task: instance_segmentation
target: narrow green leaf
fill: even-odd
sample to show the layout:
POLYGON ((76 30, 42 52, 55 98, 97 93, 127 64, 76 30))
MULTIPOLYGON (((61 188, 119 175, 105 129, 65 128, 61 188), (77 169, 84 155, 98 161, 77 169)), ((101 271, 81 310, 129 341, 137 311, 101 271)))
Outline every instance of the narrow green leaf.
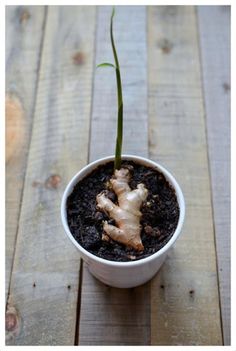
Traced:
POLYGON ((109 63, 103 63, 99 64, 96 66, 97 68, 102 67, 111 67, 116 69, 116 68, 113 64, 109 63))

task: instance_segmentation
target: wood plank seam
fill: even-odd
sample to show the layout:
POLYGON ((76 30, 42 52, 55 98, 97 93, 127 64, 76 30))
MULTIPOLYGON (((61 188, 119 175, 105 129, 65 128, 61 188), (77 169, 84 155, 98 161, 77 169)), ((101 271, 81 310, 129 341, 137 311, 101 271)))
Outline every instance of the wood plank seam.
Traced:
MULTIPOLYGON (((205 89, 203 81, 203 70, 202 61, 201 48, 200 41, 199 26, 199 22, 198 15, 196 7, 194 8, 195 12, 197 28, 197 32, 198 48, 200 67, 200 76, 201 86, 203 94, 202 95, 202 100, 204 111, 205 131, 207 150, 206 149, 207 161, 209 178, 210 182, 209 181, 210 196, 212 216, 212 223, 214 235, 214 242, 215 250, 217 253, 216 248, 216 239, 215 224, 214 217, 215 219, 214 210, 213 197, 212 180, 212 176, 210 164, 209 148, 208 139, 208 135, 206 117, 206 110, 205 93, 205 89)), ((220 291, 219 272, 218 259, 217 254, 215 255, 216 261, 217 281, 218 291, 219 301, 220 311, 219 309, 220 314, 221 336, 222 336, 223 344, 224 344, 223 328, 223 324, 222 317, 220 291)))
MULTIPOLYGON (((41 64, 43 43, 44 43, 45 31, 47 19, 47 10, 48 12, 47 6, 45 6, 44 11, 44 16, 42 28, 42 37, 41 39, 39 52, 40 52, 39 58, 37 66, 36 77, 36 86, 33 105, 34 105, 32 113, 32 121, 30 133, 30 138, 29 142, 28 149, 30 149, 30 147, 32 139, 32 132, 34 121, 35 113, 35 109, 37 96, 39 81, 39 77, 41 64)), ((13 257, 8 288, 7 297, 5 303, 5 307, 7 311, 8 302, 10 293, 11 280, 14 263, 15 253, 16 248, 17 244, 17 240, 19 228, 19 221, 21 214, 21 209, 24 190, 25 184, 26 174, 26 170, 25 168, 22 190, 21 188, 21 191, 19 209, 19 213, 18 213, 16 233, 14 245, 13 257)), ((26 168, 27 168, 29 153, 28 154, 26 158, 26 168)))
MULTIPOLYGON (((215 221, 215 213, 213 197, 212 175, 212 171, 210 162, 209 145, 209 139, 206 116, 207 118, 206 100, 205 87, 203 77, 203 58, 201 53, 202 47, 201 49, 200 36, 200 30, 199 19, 197 9, 195 5, 195 12, 197 28, 198 51, 199 55, 200 69, 200 74, 201 86, 203 94, 202 95, 202 99, 204 111, 205 131, 206 139, 207 151, 206 149, 207 158, 208 170, 210 182, 209 181, 210 185, 209 187, 210 191, 210 197, 212 212, 212 220, 214 236, 214 243, 216 254, 217 252, 216 228, 215 221)), ((219 310, 220 314, 221 336, 222 334, 223 345, 225 344, 224 340, 223 325, 222 309, 221 296, 220 284, 219 269, 218 254, 215 255, 216 261, 217 282, 218 288, 219 304, 220 308, 219 310)))
MULTIPOLYGON (((74 345, 77 346, 79 345, 80 333, 80 316, 82 300, 82 289, 83 277, 84 267, 83 260, 81 257, 79 276, 78 287, 77 308, 77 314, 75 326, 75 336, 74 345)), ((94 69, 96 64, 96 56, 94 53, 93 60, 93 71, 92 76, 93 76, 92 80, 91 97, 90 115, 89 128, 89 134, 88 138, 89 142, 88 146, 87 163, 88 165, 90 158, 90 154, 91 142, 90 144, 91 136, 91 130, 93 110, 93 98, 94 94, 95 78, 96 69, 94 69)), ((97 27, 97 15, 98 17, 97 5, 95 8, 95 30, 97 27)), ((93 48, 93 52, 96 53, 96 49, 97 45, 96 34, 95 37, 93 48)))
POLYGON ((78 281, 78 292, 76 312, 76 316, 75 331, 75 336, 74 345, 77 346, 79 345, 79 329, 80 319, 81 303, 82 291, 83 273, 83 260, 81 257, 80 262, 80 267, 78 281))

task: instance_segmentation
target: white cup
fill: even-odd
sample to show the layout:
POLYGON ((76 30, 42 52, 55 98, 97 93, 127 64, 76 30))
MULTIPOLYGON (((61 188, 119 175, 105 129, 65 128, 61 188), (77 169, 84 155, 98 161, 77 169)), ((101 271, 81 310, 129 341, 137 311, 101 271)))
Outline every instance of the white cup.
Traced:
POLYGON ((69 228, 67 220, 66 204, 68 196, 71 194, 76 184, 88 175, 99 166, 114 160, 114 156, 106 157, 95 161, 89 164, 82 169, 71 179, 64 192, 61 204, 61 218, 64 229, 69 238, 78 249, 81 256, 88 266, 89 271, 98 279, 107 285, 120 288, 131 288, 143 284, 152 278, 157 272, 159 270, 165 259, 169 250, 180 235, 184 220, 185 212, 185 204, 183 194, 180 187, 173 176, 163 167, 157 163, 142 157, 130 155, 122 155, 122 160, 133 161, 136 163, 152 168, 161 172, 169 182, 175 190, 180 210, 178 224, 174 233, 168 242, 157 252, 145 258, 136 261, 122 262, 109 261, 94 255, 82 247, 74 238, 69 228))

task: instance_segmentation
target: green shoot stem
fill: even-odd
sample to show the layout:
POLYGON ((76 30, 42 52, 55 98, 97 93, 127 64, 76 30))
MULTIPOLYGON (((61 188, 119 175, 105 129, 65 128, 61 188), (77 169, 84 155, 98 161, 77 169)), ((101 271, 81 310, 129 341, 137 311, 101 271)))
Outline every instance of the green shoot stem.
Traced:
POLYGON ((113 18, 115 14, 115 10, 113 7, 113 9, 110 22, 110 35, 115 65, 106 62, 100 64, 96 66, 99 67, 111 67, 115 68, 116 72, 117 90, 118 111, 117 122, 117 129, 116 146, 115 151, 114 172, 116 169, 120 169, 121 165, 122 144, 123 136, 123 108, 122 87, 119 63, 115 46, 113 35, 113 18))
POLYGON ((113 8, 110 25, 110 35, 113 53, 115 62, 116 70, 117 92, 118 109, 117 124, 117 132, 116 143, 115 156, 114 169, 120 169, 121 165, 122 142, 123 136, 123 107, 122 88, 120 70, 120 68, 116 50, 113 35, 113 19, 115 12, 114 8, 113 8))

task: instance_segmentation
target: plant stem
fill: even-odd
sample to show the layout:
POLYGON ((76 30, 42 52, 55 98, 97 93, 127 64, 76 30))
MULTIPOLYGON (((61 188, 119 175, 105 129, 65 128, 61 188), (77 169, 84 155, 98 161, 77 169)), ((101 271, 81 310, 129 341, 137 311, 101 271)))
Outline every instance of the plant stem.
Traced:
POLYGON ((113 19, 115 12, 114 8, 113 8, 110 25, 110 34, 113 53, 115 62, 116 70, 117 92, 118 107, 117 126, 117 132, 116 143, 115 156, 114 169, 120 169, 121 165, 122 142, 123 136, 123 107, 122 90, 121 77, 120 72, 120 68, 116 50, 113 35, 113 19))

